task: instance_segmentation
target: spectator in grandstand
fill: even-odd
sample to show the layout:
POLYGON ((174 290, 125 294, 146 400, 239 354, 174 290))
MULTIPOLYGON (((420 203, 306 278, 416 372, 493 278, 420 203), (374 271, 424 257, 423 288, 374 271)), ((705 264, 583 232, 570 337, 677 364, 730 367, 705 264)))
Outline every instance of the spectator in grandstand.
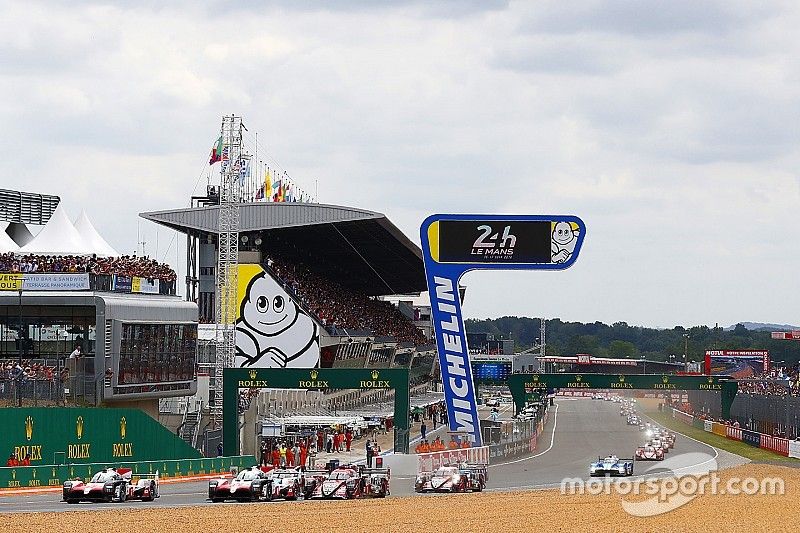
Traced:
POLYGON ((146 257, 128 256, 123 256, 115 258, 109 257, 61 255, 54 256, 30 254, 26 255, 20 255, 11 252, 0 255, 0 273, 89 273, 97 275, 116 275, 154 279, 169 283, 176 281, 176 273, 168 265, 159 263, 146 257))
POLYGON ((70 354, 69 359, 73 359, 81 357, 81 347, 78 343, 70 354))

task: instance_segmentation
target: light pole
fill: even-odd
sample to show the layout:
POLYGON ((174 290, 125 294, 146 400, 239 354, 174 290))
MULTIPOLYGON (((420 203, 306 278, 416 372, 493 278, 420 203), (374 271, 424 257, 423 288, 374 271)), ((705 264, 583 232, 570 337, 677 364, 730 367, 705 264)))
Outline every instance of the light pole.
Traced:
POLYGON ((685 341, 684 352, 683 359, 684 357, 684 371, 688 371, 688 361, 687 357, 688 349, 688 341, 690 337, 690 335, 685 333, 683 336, 685 341))
POLYGON ((22 363, 23 346, 24 338, 22 298, 23 290, 23 284, 22 276, 20 276, 18 289, 19 303, 19 318, 18 353, 18 360, 19 372, 17 378, 17 403, 18 407, 22 407, 22 378, 24 373, 22 363))

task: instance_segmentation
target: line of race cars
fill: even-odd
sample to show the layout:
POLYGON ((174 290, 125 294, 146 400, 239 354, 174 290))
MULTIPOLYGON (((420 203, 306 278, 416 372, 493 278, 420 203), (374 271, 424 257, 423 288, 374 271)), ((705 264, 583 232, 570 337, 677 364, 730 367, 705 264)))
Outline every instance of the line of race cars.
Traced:
POLYGON ((645 443, 637 447, 632 458, 621 458, 615 454, 599 457, 589 465, 589 473, 591 477, 608 476, 633 476, 635 461, 658 461, 663 460, 665 455, 675 446, 676 437, 674 433, 643 420, 637 413, 635 407, 636 399, 624 399, 619 396, 608 394, 595 394, 592 399, 610 401, 620 404, 620 415, 626 417, 626 424, 638 427, 645 435, 645 443))

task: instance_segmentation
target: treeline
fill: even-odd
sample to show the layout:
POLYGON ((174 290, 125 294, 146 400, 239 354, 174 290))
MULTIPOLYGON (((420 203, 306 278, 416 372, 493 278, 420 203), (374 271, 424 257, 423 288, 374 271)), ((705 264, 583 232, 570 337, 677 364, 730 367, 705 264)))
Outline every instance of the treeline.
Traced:
MULTIPOLYGON (((800 342, 771 339, 770 331, 752 331, 739 324, 732 330, 726 332, 721 328, 698 326, 687 328, 677 326, 671 329, 658 329, 633 326, 621 321, 610 325, 600 322, 589 323, 565 322, 559 319, 547 319, 546 324, 546 354, 551 355, 561 355, 590 354, 597 357, 640 358, 668 361, 671 354, 682 362, 686 340, 684 335, 688 334, 688 361, 702 361, 706 350, 747 349, 759 350, 768 349, 772 361, 784 361, 791 367, 800 361, 800 342)), ((540 320, 536 318, 506 316, 501 318, 484 320, 468 319, 465 324, 468 332, 473 333, 487 332, 506 339, 512 338, 518 351, 537 345, 540 332, 540 320)))

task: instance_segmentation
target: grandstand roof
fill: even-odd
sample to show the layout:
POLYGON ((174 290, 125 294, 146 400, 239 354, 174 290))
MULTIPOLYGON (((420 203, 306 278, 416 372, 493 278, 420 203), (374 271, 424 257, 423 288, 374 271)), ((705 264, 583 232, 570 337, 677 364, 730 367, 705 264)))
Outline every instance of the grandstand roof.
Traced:
MULTIPOLYGON (((262 239, 261 250, 267 255, 273 254, 314 267, 344 286, 371 296, 416 293, 427 290, 421 250, 409 239, 383 214, 356 208, 323 204, 259 202, 240 204, 240 235, 248 235, 250 245, 258 234, 262 239)), ((143 218, 182 232, 200 236, 217 233, 218 209, 217 205, 141 213, 143 218)))

